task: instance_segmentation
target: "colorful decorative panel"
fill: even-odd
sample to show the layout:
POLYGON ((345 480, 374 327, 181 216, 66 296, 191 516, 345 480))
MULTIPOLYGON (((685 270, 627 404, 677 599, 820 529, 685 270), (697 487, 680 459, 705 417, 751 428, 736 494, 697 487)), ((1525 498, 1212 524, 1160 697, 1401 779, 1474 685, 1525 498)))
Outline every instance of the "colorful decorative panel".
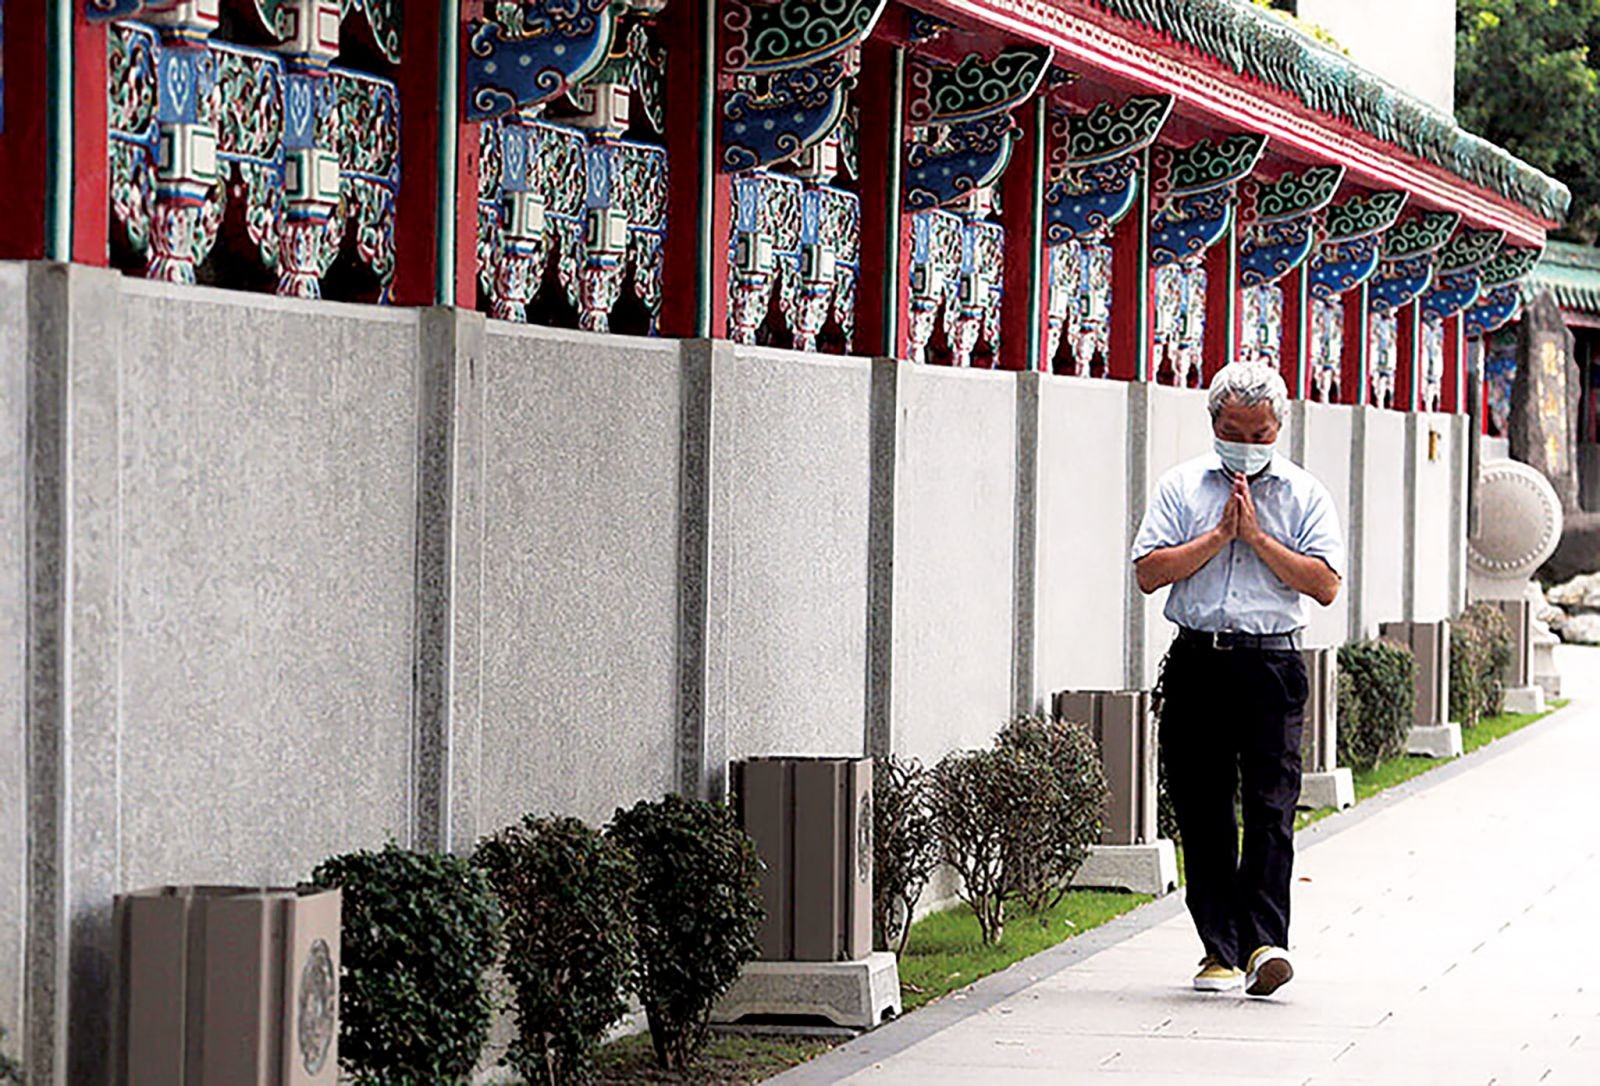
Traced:
POLYGON ((1283 331, 1284 297, 1282 286, 1277 283, 1264 283, 1259 285, 1243 287, 1240 294, 1242 337, 1239 348, 1239 360, 1265 363, 1277 368, 1280 358, 1283 331))
POLYGON ((1420 364, 1421 372, 1419 394, 1420 410, 1438 411, 1441 399, 1445 360, 1445 332, 1442 320, 1426 316, 1421 322, 1420 364))
POLYGON ((1521 293, 1517 284, 1513 283, 1487 290, 1477 303, 1467 311, 1464 320, 1464 334, 1469 337, 1484 336, 1496 331, 1515 319, 1521 310, 1521 293))
POLYGON ((519 115, 485 124, 481 144, 478 248, 481 290, 495 318, 526 321, 528 305, 545 294, 576 311, 579 328, 608 332, 612 313, 630 283, 653 332, 661 303, 662 249, 666 230, 667 168, 665 152, 657 146, 519 115))
POLYGON ((144 274, 153 279, 193 283, 228 222, 243 235, 227 247, 229 262, 245 259, 255 268, 233 268, 247 280, 274 275, 279 294, 319 298, 322 280, 343 253, 374 283, 373 299, 385 300, 394 274, 394 215, 399 186, 399 92, 392 81, 345 68, 296 65, 294 57, 219 41, 192 44, 186 36, 124 20, 112 25, 108 34, 108 160, 111 210, 117 242, 124 251, 144 258, 144 274))
POLYGON ((1132 209, 1138 193, 1138 159, 1134 155, 1091 166, 1069 169, 1062 178, 1048 185, 1045 199, 1046 239, 1052 245, 1075 240, 1088 240, 1106 235, 1132 209))
POLYGON ((1195 255, 1166 264, 1155 270, 1154 359, 1158 373, 1164 361, 1171 371, 1174 384, 1187 388, 1191 377, 1200 375, 1205 336, 1205 310, 1207 279, 1203 256, 1195 255))
POLYGON ((571 91, 599 69, 609 56, 620 7, 611 0, 498 0, 492 5, 494 17, 475 21, 468 32, 466 68, 467 90, 467 121, 481 121, 549 101, 571 91))
POLYGON ((1395 385, 1398 356, 1398 321, 1396 315, 1373 312, 1368 315, 1368 371, 1370 404, 1382 407, 1391 406, 1395 385))
POLYGON ((1316 398, 1322 402, 1338 402, 1342 371, 1345 321, 1342 297, 1335 295, 1327 299, 1313 297, 1311 304, 1312 308, 1310 356, 1311 382, 1316 398))
POLYGON ((1199 256, 1226 234, 1233 215, 1234 196, 1231 187, 1225 186, 1175 198, 1156 212, 1152 219, 1150 257, 1152 264, 1158 268, 1183 260, 1199 256))
POLYGON ((1047 298, 1048 339, 1047 358, 1055 359, 1064 346, 1069 354, 1067 372, 1087 376, 1094 358, 1105 361, 1109 354, 1113 254, 1111 246, 1103 241, 1072 241, 1050 246, 1047 250, 1048 293, 1047 298))
POLYGON ((859 273, 859 198, 832 186, 775 173, 755 171, 734 178, 734 223, 730 247, 729 336, 737 343, 756 345, 762 325, 774 316, 791 337, 795 350, 816 351, 820 334, 831 319, 838 328, 846 353, 854 328, 856 287, 859 273))
POLYGON ((1486 338, 1484 357, 1484 387, 1489 426, 1493 434, 1504 437, 1508 432, 1511 394, 1517 368, 1517 346, 1514 336, 1486 338))
POLYGON ((952 365, 969 366, 979 345, 987 346, 991 354, 999 353, 999 323, 1003 273, 1004 237, 1001 227, 985 218, 991 207, 987 191, 968 199, 961 211, 928 210, 912 216, 912 242, 909 343, 910 359, 915 362, 927 362, 937 334, 942 332, 952 365))

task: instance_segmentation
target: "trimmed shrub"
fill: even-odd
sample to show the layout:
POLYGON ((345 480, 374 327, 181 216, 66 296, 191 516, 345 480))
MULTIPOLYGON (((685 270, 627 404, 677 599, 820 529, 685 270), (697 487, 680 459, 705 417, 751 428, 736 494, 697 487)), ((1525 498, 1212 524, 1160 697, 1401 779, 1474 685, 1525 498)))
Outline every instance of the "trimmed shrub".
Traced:
POLYGON ((22 1086, 26 1081, 22 1064, 11 1057, 5 1050, 3 1046, 6 1036, 6 1030, 0 1026, 0 1084, 22 1086))
POLYGON ((414 852, 391 843, 379 852, 358 851, 325 860, 311 875, 315 885, 343 890, 340 1062, 350 1081, 365 1086, 432 1086, 469 1081, 489 1032, 493 1011, 485 974, 497 957, 499 912, 486 876, 465 859, 446 854, 414 852))
POLYGON ((1092 845, 1099 843, 1110 793, 1099 749, 1090 730, 1080 723, 1032 715, 1018 715, 998 735, 996 746, 1035 758, 1049 769, 1055 781, 1057 805, 1045 828, 1046 834, 1018 859, 1018 895, 1025 907, 1037 913, 1054 907, 1063 897, 1092 845))
POLYGON ((1470 606, 1461 617, 1470 620, 1483 635, 1488 648, 1488 659, 1478 687, 1482 695, 1481 712, 1483 716, 1494 716, 1504 711, 1505 675, 1511 666, 1515 647, 1515 638, 1509 622, 1499 608, 1488 602, 1479 602, 1470 606))
POLYGON ((985 944, 997 944, 1003 936, 1006 901, 1018 898, 1027 885, 1024 871, 1030 852, 1049 836, 1051 824, 1061 804, 1060 789, 1050 768, 1038 759, 1013 749, 954 752, 938 762, 931 774, 930 804, 939 837, 941 858, 961 877, 960 896, 974 909, 985 944))
POLYGON ((576 818, 537 818, 531 815, 478 844, 472 861, 488 875, 504 911, 505 972, 514 992, 517 1034, 504 1061, 527 1082, 556 1086, 584 1081, 590 1069, 592 1053, 609 1027, 626 1013, 625 991, 633 973, 636 949, 630 907, 638 879, 631 855, 576 818))
POLYGON ((727 807, 671 795, 658 802, 642 802, 627 810, 616 811, 606 835, 633 855, 640 875, 631 905, 639 951, 638 993, 645 1008, 656 1059, 663 1069, 686 1070, 706 1038, 710 1010, 759 951, 758 933, 764 914, 759 892, 760 861, 753 844, 727 807))
POLYGON ((873 759, 873 916, 875 949, 904 953, 914 909, 938 860, 938 839, 928 805, 929 774, 916 759, 901 759, 891 754, 873 759))
POLYGON ((1514 646, 1514 638, 1508 622, 1499 608, 1490 603, 1478 602, 1451 621, 1450 716, 1465 726, 1475 725, 1482 717, 1496 715, 1504 710, 1504 673, 1510 667, 1514 646))
POLYGON ((1339 763, 1364 772, 1403 753, 1415 715, 1415 661, 1410 648, 1384 639, 1346 644, 1338 650, 1338 664, 1341 674, 1351 682, 1347 699, 1353 709, 1348 718, 1343 717, 1346 698, 1341 698, 1338 744, 1339 763))

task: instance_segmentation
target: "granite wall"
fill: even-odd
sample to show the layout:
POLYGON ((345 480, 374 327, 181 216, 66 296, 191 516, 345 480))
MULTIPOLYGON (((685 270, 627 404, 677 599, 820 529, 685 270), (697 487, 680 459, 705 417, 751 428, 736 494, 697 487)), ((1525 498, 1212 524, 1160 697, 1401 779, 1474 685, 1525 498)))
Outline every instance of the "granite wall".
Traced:
MULTIPOLYGON (((102 1083, 109 1046, 112 895, 154 882, 290 882, 328 854, 388 840, 461 850, 525 813, 558 811, 601 822, 618 806, 671 790, 722 796, 728 760, 755 754, 845 754, 892 749, 928 760, 987 741, 1015 708, 1040 708, 1053 690, 1148 685, 1170 634, 1157 596, 1138 595, 1125 556, 1147 497, 1163 470, 1212 447, 1202 392, 1044 375, 950 370, 691 342, 649 341, 512 326, 453 309, 383 310, 148 284, 81 267, 0 264, 0 743, 0 1025, 25 1044, 39 1081, 102 1083)), ((1336 644, 1349 628, 1448 605, 1454 582, 1423 559, 1460 543, 1462 421, 1301 404, 1282 442, 1331 488, 1354 538, 1349 604, 1318 615, 1312 637, 1336 644)))

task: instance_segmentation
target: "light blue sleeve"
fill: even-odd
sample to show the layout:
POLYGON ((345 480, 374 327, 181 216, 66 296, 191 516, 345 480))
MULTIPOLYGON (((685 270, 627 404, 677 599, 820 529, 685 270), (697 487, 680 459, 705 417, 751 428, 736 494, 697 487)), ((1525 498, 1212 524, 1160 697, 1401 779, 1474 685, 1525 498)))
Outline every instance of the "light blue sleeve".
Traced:
POLYGON ((1136 562, 1154 551, 1188 542, 1187 518, 1180 492, 1180 482, 1176 476, 1170 475, 1161 479, 1147 507, 1131 550, 1131 561, 1136 562))
POLYGON ((1346 572, 1346 556, 1345 545, 1333 500, 1326 487, 1314 479, 1302 511, 1292 548, 1299 553, 1320 558, 1342 579, 1346 572))

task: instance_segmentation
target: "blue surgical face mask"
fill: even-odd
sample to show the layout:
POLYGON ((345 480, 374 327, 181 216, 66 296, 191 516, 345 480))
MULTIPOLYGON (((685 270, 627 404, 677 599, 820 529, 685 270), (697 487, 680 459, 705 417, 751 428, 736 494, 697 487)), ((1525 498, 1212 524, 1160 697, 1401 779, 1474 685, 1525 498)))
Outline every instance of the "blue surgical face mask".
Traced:
POLYGON ((1259 444, 1232 442, 1215 438, 1215 449, 1224 466, 1230 471, 1241 473, 1248 477, 1253 476, 1267 467, 1274 454, 1275 442, 1259 444))

